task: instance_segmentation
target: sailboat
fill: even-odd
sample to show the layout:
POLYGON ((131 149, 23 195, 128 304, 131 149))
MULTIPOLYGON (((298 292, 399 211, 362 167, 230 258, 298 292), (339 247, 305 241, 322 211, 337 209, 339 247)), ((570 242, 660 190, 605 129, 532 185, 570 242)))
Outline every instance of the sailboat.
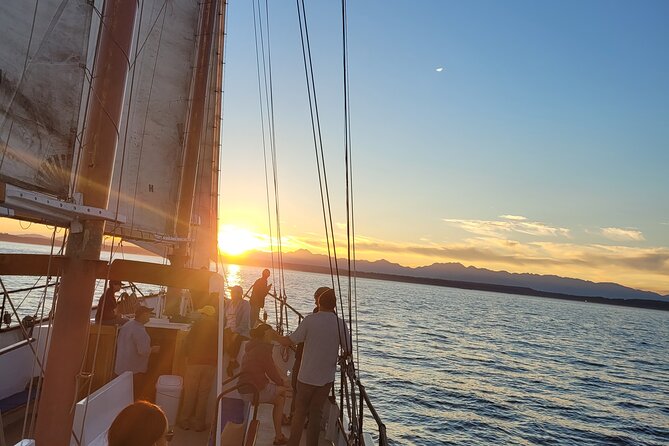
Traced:
MULTIPOLYGON (((162 340, 160 357, 153 374, 178 378, 183 369, 183 340, 190 327, 186 314, 195 293, 213 296, 225 309, 225 279, 218 271, 217 230, 222 91, 226 4, 224 0, 33 0, 5 0, 0 3, 0 24, 4 30, 0 46, 0 216, 65 229, 65 246, 46 255, 0 253, 0 277, 46 277, 44 288, 54 297, 52 311, 30 324, 19 323, 0 333, 1 400, 13 404, 0 418, 4 428, 18 410, 22 424, 20 445, 105 444, 106 430, 120 410, 132 401, 132 389, 126 374, 112 376, 116 328, 97 325, 91 320, 96 281, 160 285, 160 293, 144 298, 159 314, 146 327, 162 340), (168 260, 162 264, 116 259, 107 262, 100 253, 104 236, 116 243, 128 241, 168 260)), ((241 415, 230 408, 239 397, 234 380, 224 377, 223 313, 219 312, 219 360, 212 428, 200 433, 175 429, 173 444, 270 444, 271 437, 264 433, 272 424, 263 405, 241 405, 241 415)), ((338 397, 329 400, 320 440, 326 444, 387 444, 385 429, 351 363, 342 363, 338 397), (363 430, 363 420, 370 417, 377 423, 376 438, 363 430)), ((275 293, 281 317, 275 329, 286 333, 289 319, 299 321, 303 317, 291 309, 284 292, 275 293)), ((274 354, 283 372, 289 370, 295 357, 291 349, 278 350, 274 354)), ((3 313, 17 318, 10 291, 2 280, 3 313)), ((0 446, 9 443, 2 429, 0 446)))

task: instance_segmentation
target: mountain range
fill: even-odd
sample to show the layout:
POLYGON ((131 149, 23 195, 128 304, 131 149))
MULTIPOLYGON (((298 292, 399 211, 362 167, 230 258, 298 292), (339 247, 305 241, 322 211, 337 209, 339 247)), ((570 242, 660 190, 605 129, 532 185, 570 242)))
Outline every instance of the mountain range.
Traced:
MULTIPOLYGON (((614 283, 604 282, 600 283, 579 279, 556 276, 525 273, 513 273, 466 266, 459 263, 435 263, 429 266, 409 267, 383 260, 374 261, 356 260, 356 271, 366 277, 384 276, 380 279, 430 283, 438 285, 475 289, 498 289, 504 292, 522 291, 518 294, 535 294, 530 291, 537 291, 539 295, 551 294, 580 297, 631 300, 649 300, 669 303, 669 295, 662 295, 654 292, 635 289, 614 283), (420 280, 404 280, 412 278, 420 280)), ((328 256, 315 254, 303 249, 283 254, 284 265, 290 269, 307 270, 317 272, 329 272, 328 256)), ((227 259, 231 262, 259 265, 266 265, 271 263, 270 253, 255 251, 242 257, 231 257, 227 259)), ((339 259, 339 272, 347 270, 346 260, 339 259)))
MULTIPOLYGON (((372 261, 356 260, 356 268, 359 276, 378 279, 420 283, 461 288, 504 292, 508 293, 582 300, 605 301, 613 300, 624 301, 654 301, 663 304, 657 305, 642 304, 635 306, 669 307, 669 296, 649 291, 640 290, 609 282, 595 282, 552 275, 544 275, 525 273, 513 273, 466 266, 459 263, 435 263, 429 266, 409 267, 383 260, 372 261)), ((329 273, 329 264, 328 257, 324 255, 314 254, 307 250, 303 249, 283 254, 284 266, 288 269, 325 273, 329 273)), ((228 256, 224 258, 227 262, 262 266, 271 264, 271 254, 266 252, 253 251, 242 256, 234 257, 228 256)), ((35 234, 19 235, 0 233, 0 241, 34 244, 50 244, 50 238, 35 234)), ((137 254, 152 255, 147 250, 126 244, 125 251, 137 254)), ((345 273, 347 268, 346 259, 339 259, 339 271, 345 273)))

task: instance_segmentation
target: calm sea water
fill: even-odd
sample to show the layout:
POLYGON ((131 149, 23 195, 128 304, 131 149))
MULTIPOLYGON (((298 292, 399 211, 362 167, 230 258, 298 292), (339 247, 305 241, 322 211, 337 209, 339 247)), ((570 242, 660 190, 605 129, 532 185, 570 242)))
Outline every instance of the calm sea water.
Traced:
MULTIPOLYGON (((669 312, 630 308, 363 279, 357 282, 359 373, 374 404, 386 425, 392 445, 478 445, 501 444, 536 445, 669 445, 669 312)), ((330 285, 330 278, 324 275, 285 271, 285 281, 290 303, 304 314, 311 312, 313 291, 319 286, 330 285)), ((229 282, 249 287, 260 274, 260 268, 230 266, 224 269, 229 282)), ((369 431, 374 430, 371 422, 365 421, 369 431)), ((2 251, 7 253, 9 244, 2 244, 2 251)))

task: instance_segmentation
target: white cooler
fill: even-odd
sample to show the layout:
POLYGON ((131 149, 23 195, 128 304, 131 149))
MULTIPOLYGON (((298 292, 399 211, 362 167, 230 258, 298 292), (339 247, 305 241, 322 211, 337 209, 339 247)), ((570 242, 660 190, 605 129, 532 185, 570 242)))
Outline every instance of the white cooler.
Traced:
POLYGON ((179 408, 181 394, 183 386, 183 379, 181 376, 173 375, 163 375, 158 378, 156 385, 156 403, 164 412, 167 418, 170 427, 175 425, 179 408))

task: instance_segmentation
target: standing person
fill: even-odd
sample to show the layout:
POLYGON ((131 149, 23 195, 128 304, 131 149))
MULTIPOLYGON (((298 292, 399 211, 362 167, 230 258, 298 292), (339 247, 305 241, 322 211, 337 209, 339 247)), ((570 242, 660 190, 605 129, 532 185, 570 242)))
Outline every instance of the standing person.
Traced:
POLYGON ((224 344, 224 350, 229 356, 229 364, 227 368, 228 377, 234 375, 234 372, 239 366, 237 359, 242 342, 249 339, 250 321, 250 306, 248 301, 244 300, 242 287, 238 285, 229 288, 231 298, 225 307, 224 344))
POLYGON ((250 298, 251 312, 251 326, 253 327, 259 323, 259 310, 264 308, 265 298, 273 285, 267 283, 270 273, 269 269, 264 269, 260 278, 255 281, 252 287, 252 293, 250 298))
POLYGON ((164 413, 160 407, 146 401, 137 401, 121 410, 112 423, 107 433, 108 446, 167 446, 172 437, 172 433, 168 429, 168 421, 164 413))
POLYGON ((120 280, 110 280, 108 287, 99 301, 95 316, 95 322, 104 325, 121 325, 127 322, 128 320, 119 315, 115 295, 124 285, 120 280))
POLYGON ((126 371, 133 372, 133 389, 135 400, 141 399, 146 396, 148 392, 146 380, 146 375, 150 354, 159 352, 159 346, 151 346, 151 340, 146 330, 145 325, 150 319, 150 315, 154 309, 143 306, 139 306, 135 312, 135 318, 122 326, 119 330, 117 341, 117 349, 114 370, 115 375, 119 375, 126 371))
POLYGON ((345 323, 335 314, 336 302, 335 291, 329 288, 320 295, 318 302, 318 312, 307 316, 292 334, 288 336, 275 336, 276 340, 283 345, 290 345, 304 342, 304 350, 298 377, 295 410, 292 418, 289 445, 296 446, 300 443, 305 420, 308 414, 307 438, 306 446, 317 446, 318 442, 323 406, 334 381, 338 356, 338 352, 340 345, 346 354, 350 353, 350 342, 345 323))
POLYGON ((262 323, 250 331, 251 339, 246 346, 241 368, 241 374, 238 381, 240 393, 245 400, 250 401, 254 391, 258 391, 258 403, 273 403, 273 425, 275 433, 273 445, 281 445, 286 443, 287 439, 283 434, 281 428, 282 424, 287 422, 283 412, 287 384, 277 369, 272 356, 273 346, 271 341, 274 336, 273 331, 269 325, 262 323))
POLYGON ((218 327, 214 306, 207 305, 197 310, 203 316, 192 325, 185 342, 187 363, 184 384, 184 398, 181 413, 181 420, 178 424, 182 429, 187 430, 191 428, 198 432, 205 430, 206 426, 206 409, 209 396, 216 372, 218 327))
MULTIPOLYGON (((303 354, 304 347, 304 343, 298 343, 295 353, 295 357, 293 366, 291 374, 291 386, 293 389, 294 395, 297 393, 297 379, 301 365, 301 361, 303 354)), ((318 304, 320 296, 325 293, 331 288, 327 287, 319 287, 314 294, 314 300, 315 306, 312 313, 316 313, 319 311, 318 304)), ((296 397, 292 397, 291 401, 290 414, 293 415, 295 408, 296 397)))

